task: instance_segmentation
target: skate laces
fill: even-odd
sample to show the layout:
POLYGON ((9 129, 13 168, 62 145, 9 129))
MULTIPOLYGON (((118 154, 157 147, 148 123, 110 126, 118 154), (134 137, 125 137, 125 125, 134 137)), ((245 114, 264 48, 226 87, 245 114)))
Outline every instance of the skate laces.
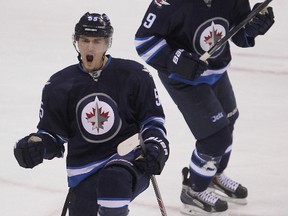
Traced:
POLYGON ((216 176, 217 180, 220 184, 226 188, 227 188, 231 190, 236 191, 236 190, 239 185, 239 183, 238 183, 224 175, 225 174, 220 174, 222 175, 216 176))
POLYGON ((208 203, 215 204, 216 202, 219 198, 217 196, 210 192, 206 190, 202 192, 198 192, 197 195, 198 198, 208 203))

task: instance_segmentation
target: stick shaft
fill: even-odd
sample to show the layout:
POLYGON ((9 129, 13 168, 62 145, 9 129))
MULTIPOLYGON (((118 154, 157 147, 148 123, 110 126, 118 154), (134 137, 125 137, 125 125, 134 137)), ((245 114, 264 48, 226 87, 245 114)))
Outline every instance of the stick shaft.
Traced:
POLYGON ((151 180, 153 187, 157 200, 160 211, 162 216, 167 216, 166 210, 164 205, 163 200, 161 196, 157 181, 154 175, 152 175, 151 178, 151 180))
MULTIPOLYGON (((153 174, 151 177, 151 180, 156 197, 159 208, 162 216, 167 216, 166 210, 160 191, 156 178, 153 174)), ((144 155, 145 158, 146 151, 144 142, 142 137, 141 134, 139 134, 140 144, 142 148, 144 155)))
POLYGON ((73 189, 69 188, 68 194, 67 194, 63 208, 61 214, 61 216, 66 216, 67 211, 69 206, 70 199, 72 195, 72 194, 71 190, 73 189))

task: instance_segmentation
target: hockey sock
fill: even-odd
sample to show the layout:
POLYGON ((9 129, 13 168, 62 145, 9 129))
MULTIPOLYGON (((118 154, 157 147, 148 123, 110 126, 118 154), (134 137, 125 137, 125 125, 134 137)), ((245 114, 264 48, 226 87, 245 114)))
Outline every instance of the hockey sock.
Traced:
POLYGON ((217 169, 217 167, 221 159, 221 157, 214 157, 207 155, 202 154, 197 152, 197 150, 194 150, 192 156, 190 164, 190 185, 193 190, 199 192, 203 191, 207 189, 212 179, 216 173, 217 169))

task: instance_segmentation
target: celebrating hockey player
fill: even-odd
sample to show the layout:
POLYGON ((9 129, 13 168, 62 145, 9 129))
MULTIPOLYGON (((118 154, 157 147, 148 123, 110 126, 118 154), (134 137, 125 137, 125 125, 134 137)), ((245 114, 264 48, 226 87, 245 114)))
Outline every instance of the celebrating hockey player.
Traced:
MULTIPOLYGON (((244 20, 251 11, 249 0, 153 0, 150 5, 135 36, 136 50, 145 62, 155 68, 164 86, 179 109, 196 140, 195 148, 191 153, 191 159, 189 163, 189 168, 185 167, 182 171, 184 177, 181 197, 184 207, 181 211, 186 214, 200 213, 200 215, 226 211, 228 207, 227 201, 231 201, 245 204, 248 193, 247 188, 226 176, 223 172, 227 166, 231 154, 234 124, 239 115, 234 94, 227 72, 231 59, 231 55, 228 41, 221 47, 205 62, 199 59, 205 53, 232 29, 244 20), (222 197, 215 193, 220 191, 224 193, 222 197)), ((274 23, 273 9, 269 7, 263 12, 259 13, 234 35, 231 39, 233 43, 240 47, 254 47, 257 35, 264 35, 274 23)), ((254 8, 259 7, 257 3, 254 8)))
POLYGON ((164 123, 164 113, 151 75, 142 65, 134 61, 117 58, 114 58, 106 53, 112 42, 113 28, 107 15, 86 12, 75 26, 74 45, 78 53, 79 64, 69 66, 53 75, 46 84, 43 90, 38 131, 19 140, 15 145, 14 154, 20 166, 27 168, 31 168, 43 162, 43 159, 52 159, 56 157, 63 157, 64 150, 67 146, 67 166, 69 193, 69 216, 127 216, 129 211, 128 206, 131 201, 149 186, 150 176, 160 174, 169 155, 169 150, 164 123), (143 150, 139 147, 121 157, 117 152, 117 146, 128 138, 137 133, 141 135, 145 148, 145 157, 141 156, 143 150))

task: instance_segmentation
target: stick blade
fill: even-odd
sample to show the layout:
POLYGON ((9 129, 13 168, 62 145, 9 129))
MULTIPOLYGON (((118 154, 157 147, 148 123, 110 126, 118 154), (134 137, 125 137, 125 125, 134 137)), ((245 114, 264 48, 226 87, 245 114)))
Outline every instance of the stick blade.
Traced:
POLYGON ((139 135, 138 133, 130 137, 121 143, 117 146, 117 151, 120 156, 122 156, 126 155, 132 151, 133 149, 139 145, 140 145, 139 140, 139 135))

